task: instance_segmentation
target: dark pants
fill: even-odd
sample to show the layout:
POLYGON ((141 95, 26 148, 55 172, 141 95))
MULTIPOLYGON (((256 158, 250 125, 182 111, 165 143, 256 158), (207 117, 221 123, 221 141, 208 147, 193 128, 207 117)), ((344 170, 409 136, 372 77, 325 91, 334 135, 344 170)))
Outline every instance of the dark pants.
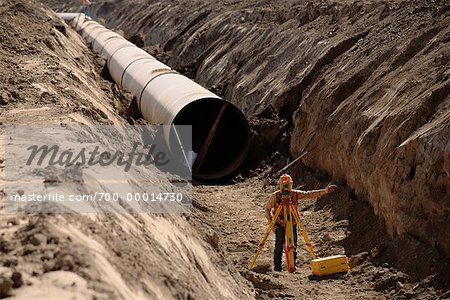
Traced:
MULTIPOLYGON (((285 238, 285 227, 281 226, 277 224, 276 226, 275 233, 276 238, 275 242, 274 259, 274 270, 277 271, 281 271, 282 269, 282 260, 285 238)), ((294 242, 295 246, 294 251, 294 267, 297 259, 297 242, 298 238, 297 229, 297 225, 294 224, 293 227, 294 242)))
POLYGON ((85 17, 89 15, 89 5, 83 5, 82 12, 85 16, 85 17))

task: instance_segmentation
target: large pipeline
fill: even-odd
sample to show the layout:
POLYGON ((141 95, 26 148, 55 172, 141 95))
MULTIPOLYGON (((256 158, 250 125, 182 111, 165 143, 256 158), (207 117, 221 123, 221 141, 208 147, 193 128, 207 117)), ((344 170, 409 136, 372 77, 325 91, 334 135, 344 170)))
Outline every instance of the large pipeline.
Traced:
POLYGON ((60 13, 60 17, 69 22, 81 35, 91 47, 93 51, 104 57, 107 61, 107 67, 112 77, 119 87, 132 93, 136 98, 138 108, 145 119, 152 124, 177 125, 192 125, 192 149, 197 155, 192 168, 193 176, 200 179, 216 179, 221 178, 235 171, 245 159, 249 146, 249 132, 248 123, 244 115, 238 108, 157 60, 145 51, 139 48, 116 33, 81 14, 67 13, 60 13))

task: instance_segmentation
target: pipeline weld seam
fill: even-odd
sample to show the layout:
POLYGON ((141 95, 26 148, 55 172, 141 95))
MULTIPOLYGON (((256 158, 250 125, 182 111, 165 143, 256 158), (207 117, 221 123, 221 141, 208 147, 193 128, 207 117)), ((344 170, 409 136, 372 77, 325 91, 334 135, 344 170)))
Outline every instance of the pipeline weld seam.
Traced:
POLYGON ((84 18, 83 22, 81 23, 82 24, 76 23, 80 25, 75 28, 77 32, 79 32, 83 30, 84 30, 84 28, 91 24, 95 24, 95 23, 99 24, 98 23, 90 19, 88 19, 84 18))
POLYGON ((98 40, 100 35, 102 35, 102 33, 107 33, 105 32, 101 32, 97 37, 93 38, 91 45, 92 50, 96 53, 101 54, 101 53, 103 49, 103 43, 107 42, 111 39, 117 37, 115 36, 110 36, 105 39, 100 41, 98 40), (100 49, 96 49, 98 50, 94 49, 97 48, 96 45, 99 45, 100 49))
MULTIPOLYGON (((112 32, 112 31, 106 28, 105 28, 102 26, 104 29, 105 30, 100 30, 97 34, 96 36, 92 36, 93 41, 97 40, 100 35, 104 33, 111 32, 112 32)), ((114 37, 119 36, 119 35, 115 33, 116 35, 117 36, 112 36, 106 39, 105 41, 109 39, 110 38, 114 37)))
MULTIPOLYGON (((123 45, 119 47, 119 48, 115 50, 107 60, 107 66, 109 70, 110 66, 110 62, 112 58, 117 52, 117 51, 122 49, 124 48, 131 47, 136 48, 138 47, 133 44, 130 45, 129 44, 123 45)), ((126 41, 125 38, 124 40, 126 41)))
POLYGON ((92 28, 94 29, 90 30, 90 32, 83 31, 87 34, 84 37, 83 35, 81 36, 85 39, 86 43, 90 44, 93 43, 94 40, 91 35, 92 31, 95 31, 96 29, 97 28, 92 28))
POLYGON ((137 58, 127 65, 127 67, 125 67, 122 73, 120 81, 120 86, 122 89, 123 83, 123 78, 128 68, 134 63, 140 60, 156 60, 156 59, 149 55, 149 57, 143 57, 137 58))
POLYGON ((138 110, 141 111, 141 100, 143 93, 151 81, 158 77, 162 75, 171 74, 180 74, 176 71, 171 69, 167 69, 167 70, 157 74, 149 79, 149 80, 144 86, 137 100, 138 110))
POLYGON ((104 44, 100 50, 99 54, 100 53, 101 54, 108 43, 117 38, 122 38, 121 36, 118 36, 114 37, 110 38, 112 39, 107 39, 107 40, 104 44))
MULTIPOLYGON (((80 27, 80 31, 83 31, 88 27, 91 25, 98 24, 98 23, 94 21, 88 20, 89 21, 84 21, 80 27)), ((83 32, 80 34, 82 35, 83 32)))
POLYGON ((87 25, 80 29, 83 30, 85 31, 88 28, 93 26, 91 25, 94 25, 103 26, 98 23, 94 21, 93 21, 87 21, 83 23, 83 25, 87 23, 88 22, 90 22, 87 25))
MULTIPOLYGON (((89 43, 91 43, 98 37, 91 36, 92 31, 95 31, 94 30, 97 28, 101 28, 102 28, 102 27, 106 29, 106 28, 99 24, 98 23, 98 27, 97 25, 96 28, 92 29, 92 30, 90 33, 89 32, 86 38, 85 36, 86 41, 89 42, 87 39, 89 37, 93 38, 91 39, 93 40, 89 43)), ((102 31, 104 30, 100 30, 100 33, 104 32, 102 31)), ((99 35, 98 33, 97 35, 99 35)))

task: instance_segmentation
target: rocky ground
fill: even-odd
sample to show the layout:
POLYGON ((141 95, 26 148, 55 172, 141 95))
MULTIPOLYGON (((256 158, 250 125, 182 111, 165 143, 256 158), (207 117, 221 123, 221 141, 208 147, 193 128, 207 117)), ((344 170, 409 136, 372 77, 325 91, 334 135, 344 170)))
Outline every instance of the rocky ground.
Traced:
MULTIPOLYGON (((189 216, 121 215, 0 215, 0 296, 39 297, 197 299, 247 298, 340 299, 449 299, 449 268, 450 146, 449 67, 450 7, 447 1, 246 1, 96 1, 91 12, 109 27, 118 30, 161 60, 236 104, 247 114, 253 129, 252 152, 240 173, 218 185, 195 185, 193 213, 189 216), (321 188, 331 181, 340 186, 334 194, 300 204, 301 216, 319 257, 342 253, 352 257, 355 267, 347 274, 318 278, 310 275, 308 254, 301 243, 299 267, 295 274, 271 272, 272 235, 252 272, 247 266, 265 229, 263 206, 268 196, 276 187, 276 171, 305 151, 309 154, 288 170, 301 189, 321 188)), ((24 0, 0 1, 1 79, 0 119, 2 130, 9 124, 47 124, 70 123, 123 125, 143 122, 135 112, 130 97, 121 93, 103 70, 104 62, 92 54, 77 35, 44 6, 24 0)), ((79 2, 44 1, 54 9, 79 10, 79 2)), ((3 173, 5 162, 2 158, 0 167, 3 173)))

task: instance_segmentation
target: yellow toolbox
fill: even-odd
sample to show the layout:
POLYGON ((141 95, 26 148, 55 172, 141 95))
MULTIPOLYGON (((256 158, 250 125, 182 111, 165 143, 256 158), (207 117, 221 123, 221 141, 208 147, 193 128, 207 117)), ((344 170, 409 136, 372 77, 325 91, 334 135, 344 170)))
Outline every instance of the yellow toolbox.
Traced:
POLYGON ((326 258, 313 259, 311 262, 311 269, 313 274, 319 276, 323 276, 332 274, 337 273, 346 272, 350 269, 348 259, 345 255, 334 255, 336 256, 324 257, 326 258))

